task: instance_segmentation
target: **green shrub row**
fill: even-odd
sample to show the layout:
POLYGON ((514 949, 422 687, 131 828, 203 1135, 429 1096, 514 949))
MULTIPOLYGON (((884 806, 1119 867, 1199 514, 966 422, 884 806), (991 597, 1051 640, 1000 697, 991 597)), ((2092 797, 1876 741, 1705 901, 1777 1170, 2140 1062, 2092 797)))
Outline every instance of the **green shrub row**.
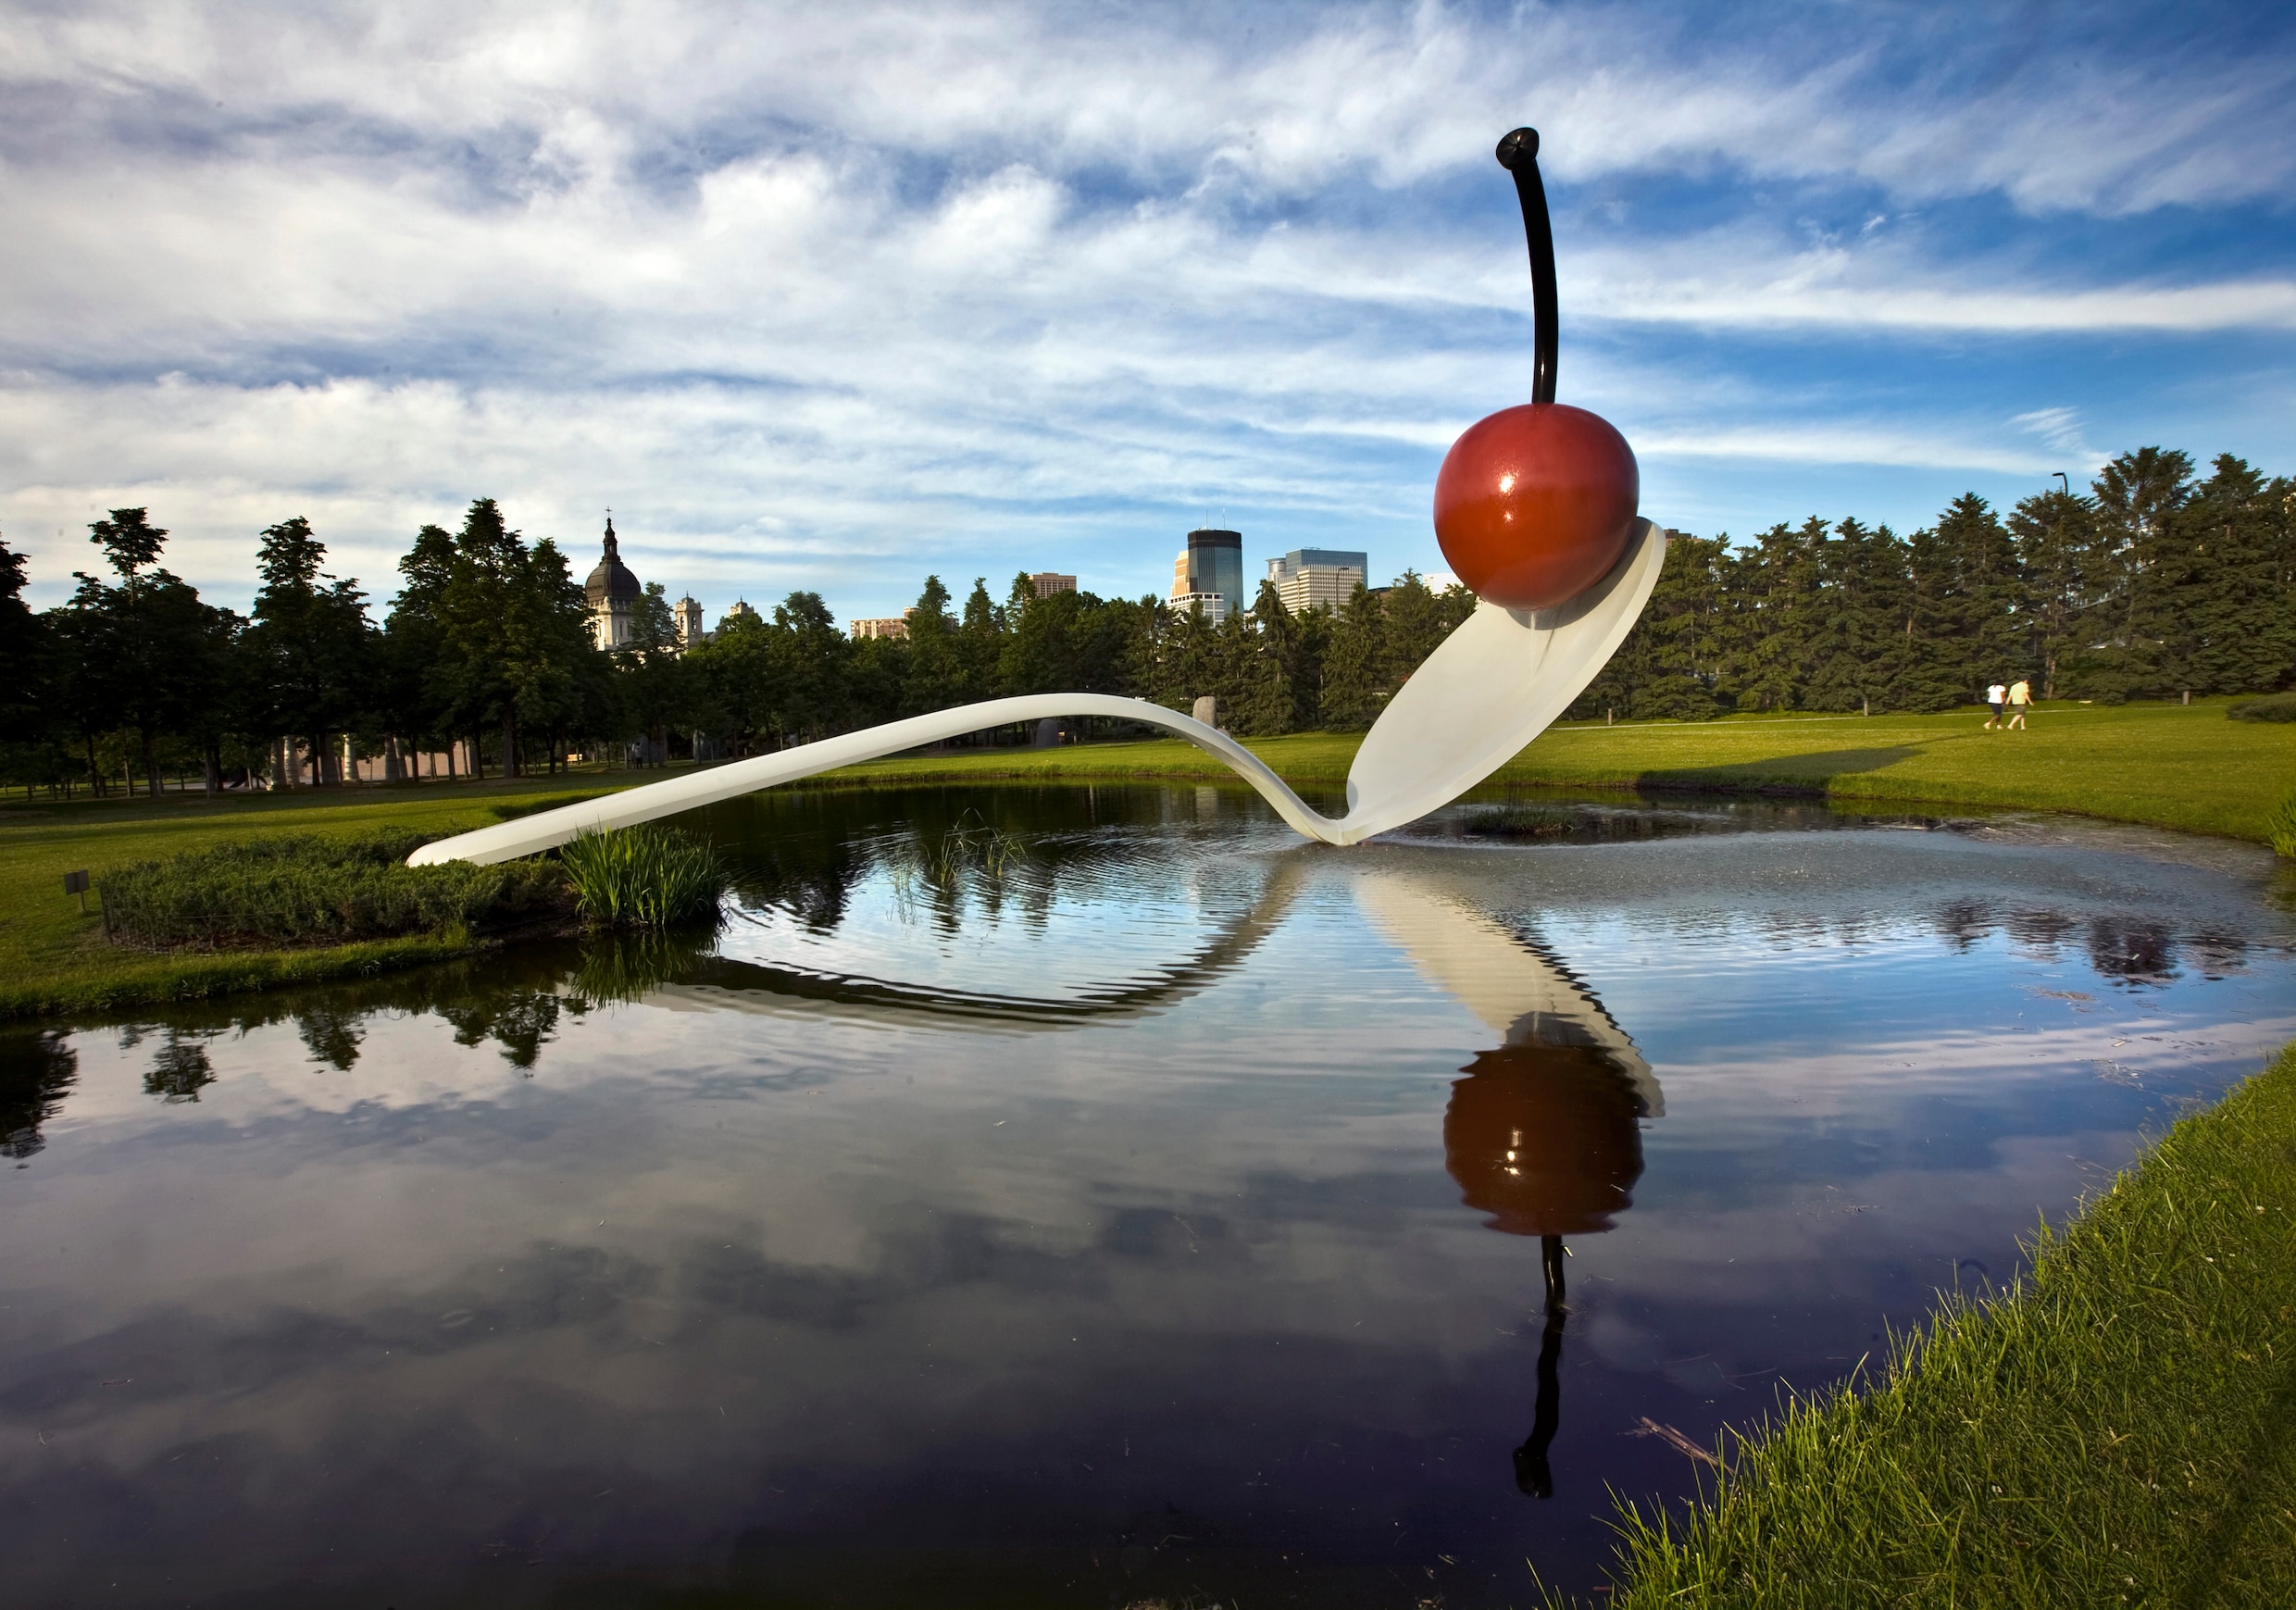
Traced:
POLYGON ((2227 706, 2227 715, 2229 719, 2252 722, 2296 722, 2296 691, 2235 700, 2227 706))
POLYGON ((301 835, 256 840, 123 867, 104 875, 99 883, 106 931, 114 942, 155 949, 301 947, 495 928, 568 915, 571 901, 559 868, 544 860, 480 867, 459 863, 412 868, 404 860, 426 837, 404 832, 347 839, 301 835))

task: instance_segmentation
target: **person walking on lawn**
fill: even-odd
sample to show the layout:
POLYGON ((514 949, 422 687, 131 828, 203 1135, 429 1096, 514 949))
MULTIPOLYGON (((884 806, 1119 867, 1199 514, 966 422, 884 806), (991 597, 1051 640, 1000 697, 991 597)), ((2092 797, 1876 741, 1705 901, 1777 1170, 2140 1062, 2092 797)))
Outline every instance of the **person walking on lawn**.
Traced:
POLYGON ((1986 693, 1986 701, 1990 708, 1989 720, 1983 725, 1987 730, 1996 729, 2001 722, 2007 692, 2005 685, 1997 682, 1989 686, 1986 693))
POLYGON ((2027 730, 2027 710, 2031 702, 2031 693, 2028 681, 2021 678, 2007 688, 2006 698, 2010 715, 2005 729, 2027 730))

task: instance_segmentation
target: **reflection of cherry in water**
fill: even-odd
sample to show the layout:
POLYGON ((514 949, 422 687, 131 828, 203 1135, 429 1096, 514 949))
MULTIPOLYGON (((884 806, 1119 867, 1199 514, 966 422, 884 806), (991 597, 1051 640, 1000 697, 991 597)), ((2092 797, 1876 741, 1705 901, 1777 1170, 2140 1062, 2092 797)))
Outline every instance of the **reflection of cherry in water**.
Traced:
POLYGON ((1468 1206, 1489 1214, 1489 1228, 1541 1240, 1546 1317, 1538 1367, 1538 1394, 1532 1434, 1514 1454, 1517 1486, 1527 1494, 1546 1499, 1554 1491, 1547 1453, 1558 1427, 1561 1348, 1566 1308, 1563 1266, 1565 1235, 1599 1233, 1613 1228, 1613 1216, 1631 1205, 1630 1189, 1643 1171, 1638 1121, 1644 1114, 1644 1099, 1608 1049, 1597 1045, 1513 1043, 1480 1054, 1454 1085, 1443 1125, 1446 1163, 1468 1206))

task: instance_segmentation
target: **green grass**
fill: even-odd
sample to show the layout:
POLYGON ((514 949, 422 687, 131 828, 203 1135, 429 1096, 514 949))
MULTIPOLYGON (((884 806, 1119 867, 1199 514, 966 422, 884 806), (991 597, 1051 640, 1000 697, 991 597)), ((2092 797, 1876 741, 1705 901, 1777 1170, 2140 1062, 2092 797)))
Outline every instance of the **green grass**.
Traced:
POLYGON ((385 830, 350 839, 313 833, 270 835, 132 864, 104 875, 97 892, 111 941, 153 949, 270 949, 339 944, 496 927, 563 916, 568 905, 565 876, 548 862, 408 867, 405 859, 428 835, 385 830))
MULTIPOLYGON (((276 834, 316 834, 347 839, 386 830, 430 836, 492 825, 506 811, 539 808, 577 796, 568 779, 300 792, 206 801, 196 795, 81 802, 66 805, 0 804, 0 1017, 64 1012, 106 1011, 158 1002, 200 999, 249 990, 355 978, 468 954, 477 942, 468 932, 407 937, 315 949, 271 949, 158 955, 106 942, 94 896, 85 915, 62 887, 65 873, 84 868, 98 877, 133 862, 162 859, 276 834)), ((581 778, 580 793, 657 780, 659 773, 617 773, 581 778)))
POLYGON ((1642 1610, 1738 1607, 1989 1606, 2250 1606, 2296 1603, 2296 1047, 2212 1110, 2187 1118, 2060 1232, 2040 1234, 2029 1274, 1993 1302, 1952 1300, 1924 1335, 1897 1339, 1875 1382, 1796 1402, 1726 1450, 1719 1485, 1688 1516, 1628 1508, 1622 1579, 1603 1603, 1642 1610))
POLYGON ((607 928, 663 930, 715 918, 731 880, 712 845, 683 831, 652 823, 619 830, 584 830, 561 848, 561 857, 581 914, 595 925, 607 928))
MULTIPOLYGON (((2020 807, 2066 811, 2270 843, 2273 810, 2296 784, 2296 724, 2227 721, 2223 699, 2192 705, 2039 705, 2028 732, 1984 732, 1978 710, 1931 717, 1747 717, 1703 723, 1574 724, 1553 729, 1491 780, 1517 788, 1758 791, 1826 797, 1847 805, 2020 807)), ((208 804, 193 796, 0 808, 0 1017, 202 996, 270 982, 324 978, 331 951, 154 958, 104 944, 99 920, 60 892, 65 871, 105 869, 274 831, 351 835, 382 829, 440 834, 487 825, 507 815, 658 780, 661 774, 614 772, 555 780, 293 793, 208 804)), ((827 784, 957 783, 1007 779, 1063 782, 1183 780, 1242 786, 1213 758, 1176 740, 898 757, 830 774, 827 784)), ((1334 805, 1360 736, 1311 732, 1249 744, 1308 797, 1334 805)), ((341 953, 340 966, 354 974, 441 954, 441 942, 426 940, 341 953)))
MULTIPOLYGON (((1500 785, 1577 789, 1648 788, 1799 794, 1844 802, 2048 809, 2268 842, 2266 817, 2296 780, 2296 725, 2234 723, 2220 698, 2192 705, 2036 705, 2026 731, 1986 731, 1981 708, 1937 716, 1735 717, 1711 722, 1579 723, 1553 728, 1490 780, 1500 785)), ((1234 782, 1220 763, 1178 739, 887 759, 830 774, 830 780, 855 783, 946 781, 1010 778, 1051 781, 1192 780, 1234 782)), ((1339 791, 1360 735, 1310 733, 1247 741, 1247 745, 1303 793, 1339 791)))

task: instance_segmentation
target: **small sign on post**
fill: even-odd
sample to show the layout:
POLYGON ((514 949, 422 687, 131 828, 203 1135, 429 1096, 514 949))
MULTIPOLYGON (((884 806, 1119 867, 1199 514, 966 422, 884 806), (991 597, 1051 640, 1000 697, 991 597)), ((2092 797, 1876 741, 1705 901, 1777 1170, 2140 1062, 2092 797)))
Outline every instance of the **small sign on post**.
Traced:
POLYGON ((67 872, 64 879, 65 893, 78 895, 80 908, 82 913, 86 912, 85 894, 90 886, 90 875, 85 869, 67 872))

